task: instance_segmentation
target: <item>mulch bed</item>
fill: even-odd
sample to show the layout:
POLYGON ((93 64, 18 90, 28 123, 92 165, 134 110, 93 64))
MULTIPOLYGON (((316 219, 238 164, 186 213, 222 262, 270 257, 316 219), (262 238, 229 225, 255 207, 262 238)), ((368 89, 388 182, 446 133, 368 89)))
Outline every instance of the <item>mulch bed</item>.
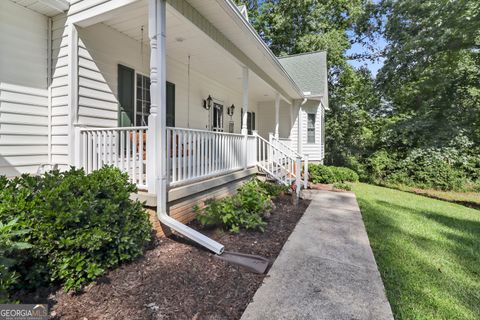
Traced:
MULTIPOLYGON (((80 294, 67 294, 61 289, 50 295, 49 300, 53 317, 66 319, 239 319, 258 288, 261 284, 265 276, 251 273, 239 267, 230 265, 215 258, 213 254, 179 237, 156 239, 152 249, 147 251, 143 257, 132 263, 120 267, 110 272, 96 283, 89 286, 80 294)), ((233 234, 219 230, 202 230, 202 232, 225 245, 226 250, 266 256, 273 262, 310 202, 302 199, 297 207, 291 205, 291 196, 284 196, 275 200, 276 208, 270 217, 264 233, 243 231, 237 234, 233 234)), ((200 228, 194 221, 191 226, 200 228)))

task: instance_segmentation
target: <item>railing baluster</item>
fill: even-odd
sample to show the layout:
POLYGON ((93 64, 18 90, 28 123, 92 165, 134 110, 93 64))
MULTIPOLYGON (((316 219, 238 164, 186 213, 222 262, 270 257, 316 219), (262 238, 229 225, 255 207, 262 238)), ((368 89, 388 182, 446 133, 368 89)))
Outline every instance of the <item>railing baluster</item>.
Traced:
POLYGON ((183 141, 182 150, 183 166, 182 170, 183 170, 182 177, 183 179, 181 180, 185 180, 188 178, 187 173, 187 161, 186 140, 187 142, 186 136, 186 132, 182 130, 183 141))
POLYGON ((197 175, 197 134, 194 132, 192 132, 192 172, 192 176, 194 179, 197 175))
POLYGON ((170 150, 171 154, 172 162, 172 182, 176 182, 177 180, 177 135, 174 128, 169 132, 171 132, 173 141, 172 142, 172 149, 170 150))
POLYGON ((138 182, 137 181, 136 177, 137 157, 137 131, 135 130, 131 131, 130 130, 130 134, 132 135, 132 153, 132 172, 131 177, 134 183, 138 182))
POLYGON ((107 154, 106 156, 107 151, 106 142, 106 132, 101 132, 102 134, 103 151, 102 163, 101 167, 102 167, 106 164, 107 160, 107 154))
POLYGON ((144 165, 144 145, 143 147, 144 141, 144 132, 146 132, 142 129, 138 131, 140 132, 139 140, 139 183, 140 185, 144 185, 143 167, 144 165))

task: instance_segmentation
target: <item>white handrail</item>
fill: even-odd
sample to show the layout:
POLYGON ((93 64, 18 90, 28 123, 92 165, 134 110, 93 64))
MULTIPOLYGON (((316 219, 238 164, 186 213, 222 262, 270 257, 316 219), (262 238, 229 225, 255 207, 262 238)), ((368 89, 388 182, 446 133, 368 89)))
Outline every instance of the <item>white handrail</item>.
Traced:
POLYGON ((276 138, 274 134, 270 133, 269 135, 270 139, 271 139, 281 147, 278 148, 283 148, 287 150, 292 153, 295 157, 301 157, 302 159, 304 158, 302 154, 301 154, 285 143, 279 138, 276 138))
POLYGON ((272 144, 261 136, 257 135, 257 165, 273 178, 282 183, 288 186, 291 186, 293 182, 297 180, 296 169, 296 159, 287 153, 272 144))

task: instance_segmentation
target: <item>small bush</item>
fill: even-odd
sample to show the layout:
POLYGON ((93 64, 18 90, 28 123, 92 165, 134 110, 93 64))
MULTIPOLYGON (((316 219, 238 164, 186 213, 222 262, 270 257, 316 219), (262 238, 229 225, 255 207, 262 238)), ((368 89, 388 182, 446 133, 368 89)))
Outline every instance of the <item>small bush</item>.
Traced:
POLYGON ((82 169, 72 169, 66 172, 53 171, 40 177, 24 175, 8 181, 0 181, 5 186, 0 192, 0 221, 5 221, 17 216, 21 228, 30 229, 30 232, 20 237, 21 240, 32 244, 35 249, 28 250, 28 254, 22 254, 18 269, 20 276, 20 288, 33 288, 52 282, 62 283, 66 290, 74 290, 102 275, 109 269, 125 261, 129 261, 142 254, 144 245, 150 240, 151 227, 147 215, 140 202, 130 200, 130 194, 136 191, 136 186, 130 183, 127 175, 112 167, 105 167, 86 176, 82 169))
POLYGON ((258 186, 263 189, 272 197, 278 197, 280 194, 285 193, 289 191, 289 187, 282 184, 279 184, 265 181, 257 180, 258 182, 258 186))
POLYGON ((344 167, 330 167, 335 177, 335 181, 338 182, 358 182, 359 178, 358 174, 352 170, 348 168, 344 167))
POLYGON ((17 218, 5 224, 0 222, 0 303, 9 303, 9 293, 14 285, 17 283, 19 277, 17 273, 11 270, 16 261, 10 257, 17 252, 33 247, 29 244, 24 242, 19 242, 14 239, 16 237, 24 234, 28 232, 28 230, 18 230, 17 225, 17 218))
POLYGON ((336 182, 335 176, 331 168, 323 165, 317 164, 309 164, 309 178, 314 184, 318 183, 331 184, 336 182))
POLYGON ((202 210, 197 206, 193 207, 197 215, 197 219, 203 226, 222 226, 232 232, 238 232, 241 228, 253 230, 259 230, 263 232, 266 224, 264 218, 268 216, 273 208, 273 204, 270 196, 267 190, 262 185, 264 184, 257 179, 253 179, 241 186, 236 195, 217 200, 210 200, 205 202, 205 206, 202 210))
POLYGON ((310 180, 314 183, 319 183, 332 184, 338 182, 358 182, 359 178, 358 174, 349 168, 341 167, 328 166, 317 164, 309 164, 309 176, 310 180))
POLYGON ((347 183, 341 182, 336 182, 338 183, 333 184, 333 188, 339 190, 351 191, 351 185, 347 183))

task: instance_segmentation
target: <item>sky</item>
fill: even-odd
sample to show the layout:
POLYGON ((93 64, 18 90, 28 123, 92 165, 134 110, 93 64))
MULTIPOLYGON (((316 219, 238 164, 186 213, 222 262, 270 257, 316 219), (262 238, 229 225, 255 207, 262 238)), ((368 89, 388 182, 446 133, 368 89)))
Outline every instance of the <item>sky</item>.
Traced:
MULTIPOLYGON (((380 58, 375 61, 371 61, 367 60, 363 61, 353 60, 349 60, 348 63, 354 67, 359 68, 357 67, 365 66, 371 71, 373 76, 377 75, 379 69, 383 66, 384 58, 380 58)), ((347 55, 358 53, 370 52, 360 44, 355 44, 347 51, 347 55)), ((376 40, 374 44, 375 48, 382 49, 386 46, 386 41, 382 36, 376 40)))

